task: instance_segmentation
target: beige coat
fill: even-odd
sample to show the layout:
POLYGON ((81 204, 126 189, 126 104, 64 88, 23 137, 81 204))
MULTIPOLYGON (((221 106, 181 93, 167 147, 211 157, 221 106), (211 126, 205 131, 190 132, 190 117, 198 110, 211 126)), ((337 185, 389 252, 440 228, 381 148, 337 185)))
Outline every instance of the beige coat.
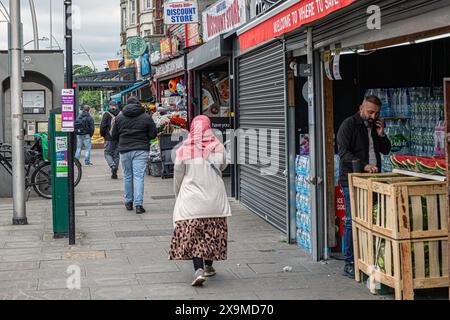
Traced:
POLYGON ((200 218, 225 217, 231 216, 231 211, 221 173, 227 166, 223 153, 211 153, 207 161, 202 158, 190 160, 180 161, 176 158, 174 168, 174 188, 176 199, 173 216, 174 223, 180 220, 184 220, 200 218), (212 165, 216 166, 217 172, 210 166, 212 165))

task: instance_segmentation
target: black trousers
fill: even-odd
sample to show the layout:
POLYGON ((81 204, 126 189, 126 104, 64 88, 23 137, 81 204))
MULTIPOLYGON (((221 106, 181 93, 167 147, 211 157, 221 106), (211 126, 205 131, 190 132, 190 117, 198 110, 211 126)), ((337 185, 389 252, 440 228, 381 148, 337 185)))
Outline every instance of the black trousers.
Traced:
POLYGON ((204 266, 212 266, 213 262, 214 261, 209 260, 205 260, 201 258, 195 258, 197 257, 193 258, 194 269, 197 270, 201 268, 202 269, 204 269, 204 266))

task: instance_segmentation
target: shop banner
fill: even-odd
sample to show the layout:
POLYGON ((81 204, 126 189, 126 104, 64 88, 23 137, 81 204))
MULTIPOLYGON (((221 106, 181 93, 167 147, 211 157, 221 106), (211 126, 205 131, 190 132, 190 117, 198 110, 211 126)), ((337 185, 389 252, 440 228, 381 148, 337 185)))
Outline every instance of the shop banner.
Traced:
POLYGON ((345 7, 356 1, 357 0, 304 0, 268 19, 239 35, 240 50, 243 51, 248 49, 254 46, 291 31, 296 29, 304 25, 325 17, 329 14, 345 7))
POLYGON ((175 1, 173 2, 168 2, 164 4, 164 20, 166 25, 198 23, 198 10, 197 3, 193 1, 175 1))
POLYGON ((244 24, 247 20, 247 15, 246 11, 245 0, 220 0, 203 11, 202 16, 204 35, 204 40, 207 41, 219 35, 229 31, 244 24))
POLYGON ((181 71, 184 70, 184 57, 179 57, 179 58, 171 60, 155 67, 155 77, 157 78, 168 75, 176 73, 181 71))
POLYGON ((74 90, 72 89, 62 89, 61 102, 62 109, 61 118, 62 116, 61 130, 64 132, 74 132, 75 112, 74 107, 75 103, 74 90))

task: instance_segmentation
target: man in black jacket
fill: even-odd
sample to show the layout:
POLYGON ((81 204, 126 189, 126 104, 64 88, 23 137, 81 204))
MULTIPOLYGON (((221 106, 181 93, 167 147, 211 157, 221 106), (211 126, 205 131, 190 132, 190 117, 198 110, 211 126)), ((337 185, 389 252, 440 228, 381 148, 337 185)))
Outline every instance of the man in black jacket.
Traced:
POLYGON ((111 129, 111 125, 115 123, 115 118, 120 112, 117 107, 118 103, 112 99, 109 103, 109 107, 107 111, 103 115, 100 127, 100 135, 104 138, 105 142, 104 147, 104 156, 111 170, 112 175, 111 176, 112 179, 117 179, 117 173, 119 165, 120 158, 118 148, 118 141, 113 140, 110 133, 111 129))
POLYGON ((382 103, 378 97, 374 96, 368 96, 364 100, 358 113, 344 120, 338 132, 337 137, 338 150, 340 158, 340 179, 345 198, 346 214, 344 234, 344 251, 345 263, 344 274, 350 277, 354 278, 354 259, 353 254, 352 221, 350 207, 350 200, 348 180, 348 174, 353 172, 353 161, 359 161, 361 170, 367 173, 377 173, 381 172, 381 158, 380 153, 387 155, 391 149, 391 144, 384 130, 384 122, 379 117, 382 103))
POLYGON ((144 108, 136 97, 131 97, 128 101, 128 105, 125 106, 120 114, 116 117, 112 132, 112 138, 118 141, 118 148, 122 165, 124 177, 124 191, 125 205, 128 210, 133 210, 133 201, 136 208, 136 214, 144 213, 143 203, 144 183, 145 170, 148 162, 150 145, 150 141, 156 137, 157 131, 155 124, 150 116, 146 113, 144 108))
POLYGON ((77 136, 77 149, 75 154, 75 158, 79 160, 81 156, 81 151, 84 144, 85 147, 85 165, 92 165, 90 159, 91 143, 91 139, 94 134, 95 128, 94 121, 89 112, 91 107, 88 105, 84 105, 82 113, 78 116, 75 122, 75 129, 77 136))

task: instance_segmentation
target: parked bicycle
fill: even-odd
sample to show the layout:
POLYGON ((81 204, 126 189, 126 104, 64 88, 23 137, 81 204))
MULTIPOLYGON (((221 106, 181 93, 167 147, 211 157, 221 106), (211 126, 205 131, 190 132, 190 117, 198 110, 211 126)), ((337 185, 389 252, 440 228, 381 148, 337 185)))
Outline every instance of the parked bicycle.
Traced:
MULTIPOLYGON (((47 199, 52 199, 52 193, 51 176, 52 178, 51 163, 48 161, 44 160, 41 144, 41 139, 37 138, 34 143, 30 148, 25 148, 25 188, 28 192, 28 198, 32 187, 38 195, 47 199)), ((5 144, 0 142, 0 163, 12 177, 12 149, 11 145, 5 144)), ((81 179, 82 171, 81 163, 76 158, 74 161, 74 166, 75 186, 77 186, 81 179)))

